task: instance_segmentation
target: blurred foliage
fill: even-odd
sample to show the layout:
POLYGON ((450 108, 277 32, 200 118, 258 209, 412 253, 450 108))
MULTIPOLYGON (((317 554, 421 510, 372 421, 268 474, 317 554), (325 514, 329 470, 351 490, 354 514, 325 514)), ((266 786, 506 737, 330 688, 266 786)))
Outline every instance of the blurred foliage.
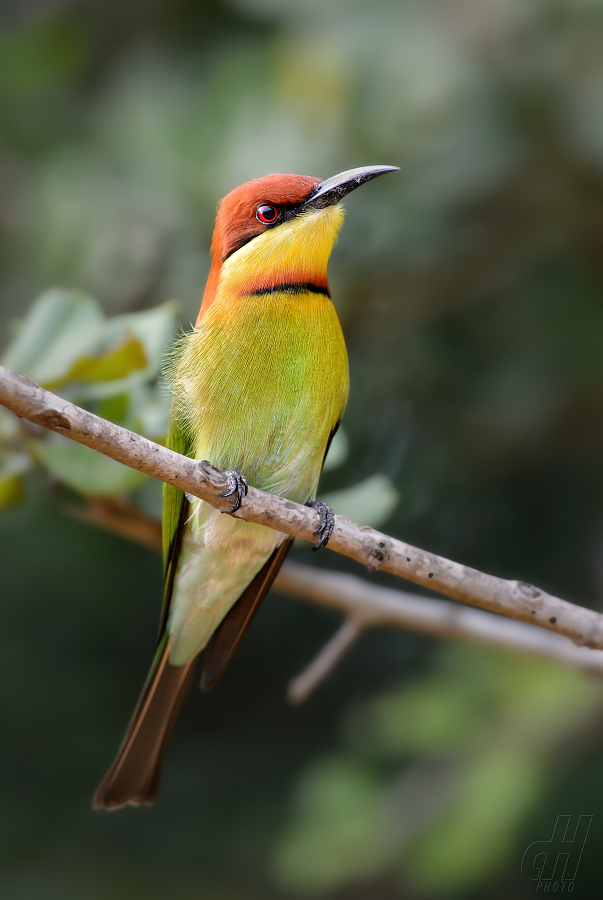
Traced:
POLYGON ((541 661, 517 659, 493 651, 452 647, 440 655, 433 670, 414 681, 353 706, 344 720, 344 752, 312 766, 300 781, 294 819, 282 839, 276 858, 276 875, 285 886, 303 888, 312 894, 395 869, 419 890, 420 896, 450 896, 499 869, 515 848, 517 831, 553 780, 556 756, 563 742, 585 727, 601 712, 601 688, 580 675, 541 661))
MULTIPOLYGON (((77 291, 54 289, 41 296, 18 326, 15 336, 2 357, 2 365, 26 373, 44 387, 60 391, 75 402, 92 405, 96 412, 116 423, 164 443, 166 439, 169 413, 168 397, 157 379, 175 333, 174 303, 168 303, 152 310, 105 318, 97 302, 77 291)), ((40 428, 15 430, 13 417, 2 412, 7 424, 4 436, 0 428, 0 451, 5 460, 0 479, 0 509, 24 498, 24 475, 33 461, 41 463, 58 482, 85 496, 120 496, 144 486, 144 494, 130 498, 134 505, 140 500, 143 509, 148 506, 150 493, 155 495, 155 512, 160 516, 160 484, 150 484, 144 475, 86 447, 40 428)), ((398 502, 398 495, 387 476, 378 474, 357 485, 329 495, 332 508, 340 514, 351 516, 366 525, 378 525, 389 517, 398 502)), ((344 429, 340 429, 331 446, 327 468, 331 470, 345 462, 349 449, 344 429)))
MULTIPOLYGON (((206 275, 215 203, 231 187, 272 170, 326 176, 363 163, 397 163, 402 171, 354 193, 329 277, 350 350, 352 390, 344 428, 320 490, 357 518, 387 517, 382 528, 420 546, 498 574, 530 580, 570 600, 597 607, 603 583, 603 277, 602 259, 603 158, 603 0, 386 0, 319 3, 314 0, 134 0, 126 5, 83 0, 5 0, 0 11, 0 325, 4 333, 2 360, 116 422, 161 440, 168 408, 156 380, 175 328, 193 322, 206 275)), ((368 634, 307 708, 290 712, 280 702, 285 683, 337 624, 329 614, 270 599, 217 695, 191 699, 168 756, 161 801, 155 810, 101 818, 86 812, 88 798, 117 744, 150 660, 161 590, 156 557, 64 515, 79 493, 123 494, 156 516, 157 487, 83 449, 0 413, 0 494, 6 672, 1 698, 7 736, 2 749, 2 839, 6 898, 158 897, 265 900, 318 892, 331 900, 534 896, 519 867, 526 845, 549 837, 558 813, 597 811, 603 796, 600 708, 593 685, 565 670, 460 648, 438 653, 436 643, 398 633, 368 634)), ((597 847, 603 836, 595 818, 573 895, 590 897, 601 888, 597 847)), ((329 555, 315 564, 349 569, 349 562, 329 555)))
MULTIPOLYGON (((26 373, 46 388, 58 389, 75 402, 93 403, 97 412, 126 427, 139 431, 156 440, 164 440, 167 431, 168 407, 156 382, 165 355, 175 331, 174 306, 169 303, 153 310, 105 318, 97 302, 79 292, 55 289, 41 296, 18 327, 17 333, 2 357, 2 365, 26 373)), ((16 486, 15 478, 23 479, 30 460, 42 463, 53 478, 83 495, 112 495, 130 491, 146 482, 145 476, 85 447, 39 428, 24 427, 16 433, 11 421, 4 433, 0 429, 0 451, 4 459, 4 479, 0 481, 0 508, 24 497, 23 485, 16 486)))

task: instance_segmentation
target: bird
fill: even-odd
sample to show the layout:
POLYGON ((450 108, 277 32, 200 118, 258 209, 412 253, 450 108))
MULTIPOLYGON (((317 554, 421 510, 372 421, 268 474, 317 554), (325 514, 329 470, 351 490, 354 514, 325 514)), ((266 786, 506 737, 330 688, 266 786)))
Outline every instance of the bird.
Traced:
MULTIPOLYGON (((219 203, 211 247, 211 266, 195 327, 178 340, 164 371, 173 395, 167 446, 179 453, 210 462, 228 473, 228 488, 222 495, 233 499, 232 513, 243 504, 248 484, 317 509, 316 550, 326 545, 333 529, 333 511, 315 496, 324 461, 343 414, 349 391, 348 360, 344 338, 327 282, 327 263, 345 216, 339 202, 358 186, 399 167, 378 165, 347 170, 330 178, 277 174, 260 177, 235 188, 219 203)), ((164 754, 202 652, 206 652, 200 687, 205 691, 212 689, 231 660, 290 549, 292 539, 281 532, 222 513, 204 501, 164 483, 163 516, 164 597, 157 650, 139 700, 115 759, 94 795, 93 808, 113 810, 126 805, 153 805, 158 791, 164 754)))

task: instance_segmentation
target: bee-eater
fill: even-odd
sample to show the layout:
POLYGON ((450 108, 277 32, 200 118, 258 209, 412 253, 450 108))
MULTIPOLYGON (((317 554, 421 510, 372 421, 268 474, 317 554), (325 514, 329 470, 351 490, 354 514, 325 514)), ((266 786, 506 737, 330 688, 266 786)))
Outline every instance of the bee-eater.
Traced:
MULTIPOLYGON (((318 547, 326 545, 334 524, 331 509, 314 499, 325 456, 341 419, 348 396, 348 361, 344 340, 327 281, 327 263, 345 214, 337 202, 363 183, 397 167, 375 166, 351 169, 324 181, 314 177, 272 174, 244 184, 227 195, 219 206, 211 248, 212 264, 195 328, 181 339, 166 372, 173 395, 168 447, 229 471, 233 511, 239 508, 248 481, 258 488, 319 508, 318 547)), ((164 484, 163 532, 165 591, 158 647, 149 676, 115 761, 96 792, 93 806, 107 809, 153 802, 158 789, 162 758, 193 676, 199 655, 209 643, 201 684, 206 691, 214 685, 231 659, 290 548, 291 539, 282 533, 223 514, 205 502, 164 484)))

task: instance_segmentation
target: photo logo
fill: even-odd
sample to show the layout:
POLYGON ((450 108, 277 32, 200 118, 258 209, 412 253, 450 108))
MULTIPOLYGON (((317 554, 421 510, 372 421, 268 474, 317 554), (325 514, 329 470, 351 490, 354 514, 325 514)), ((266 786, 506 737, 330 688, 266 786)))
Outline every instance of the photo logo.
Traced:
POLYGON ((566 815, 558 815, 552 836, 549 840, 537 841, 528 846, 524 854, 521 865, 521 872, 526 878, 538 882, 536 890, 542 893, 569 893, 573 891, 578 868, 593 818, 593 815, 581 815, 577 817, 566 815))

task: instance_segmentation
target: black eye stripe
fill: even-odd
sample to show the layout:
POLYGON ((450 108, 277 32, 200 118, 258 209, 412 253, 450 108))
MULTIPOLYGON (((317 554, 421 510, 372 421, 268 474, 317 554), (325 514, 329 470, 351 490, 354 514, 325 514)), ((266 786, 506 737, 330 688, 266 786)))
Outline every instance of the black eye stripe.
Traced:
MULTIPOLYGON (((292 220, 304 209, 305 204, 305 200, 299 203, 287 203, 278 205, 270 203, 259 204, 261 206, 265 205, 274 206, 278 211, 278 215, 273 222, 263 222, 257 217, 257 208, 255 217, 261 224, 265 225, 265 229, 268 230, 279 226, 285 222, 292 220)), ((252 234, 246 236, 232 244, 221 258, 222 262, 229 258, 231 255, 257 236, 257 234, 252 234)))
POLYGON ((296 204, 288 203, 279 205, 272 203, 265 203, 261 204, 256 211, 256 219, 269 227, 272 227, 294 218, 302 211, 305 205, 305 201, 296 204), (272 207, 277 210, 277 216, 270 221, 262 219, 258 214, 260 209, 266 206, 272 207))

